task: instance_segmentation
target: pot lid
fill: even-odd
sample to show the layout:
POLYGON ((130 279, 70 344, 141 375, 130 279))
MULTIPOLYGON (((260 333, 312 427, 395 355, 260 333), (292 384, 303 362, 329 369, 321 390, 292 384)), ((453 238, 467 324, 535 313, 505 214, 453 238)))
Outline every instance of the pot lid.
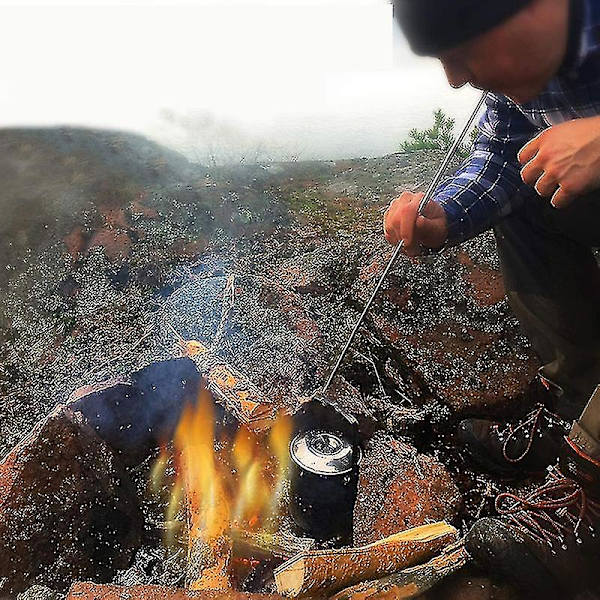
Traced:
POLYGON ((340 475, 350 472, 353 466, 353 449, 348 440, 338 433, 324 430, 311 430, 299 434, 293 439, 290 445, 290 453, 293 461, 303 469, 319 475, 340 475))

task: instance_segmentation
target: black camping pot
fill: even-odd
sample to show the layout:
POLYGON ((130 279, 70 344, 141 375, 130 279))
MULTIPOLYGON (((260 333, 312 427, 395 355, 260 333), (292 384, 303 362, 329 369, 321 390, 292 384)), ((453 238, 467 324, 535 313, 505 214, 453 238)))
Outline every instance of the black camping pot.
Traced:
POLYGON ((291 465, 290 507, 289 511, 299 533, 321 541, 331 540, 341 544, 351 543, 353 510, 356 498, 358 477, 358 465, 361 453, 360 448, 352 443, 348 437, 339 431, 322 429, 311 429, 298 433, 292 440, 290 445, 291 465))

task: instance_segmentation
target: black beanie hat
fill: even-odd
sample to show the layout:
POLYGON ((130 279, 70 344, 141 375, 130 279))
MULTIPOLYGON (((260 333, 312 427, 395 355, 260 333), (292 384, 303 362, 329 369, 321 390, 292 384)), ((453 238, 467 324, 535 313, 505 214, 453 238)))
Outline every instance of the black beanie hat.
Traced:
POLYGON ((412 49, 416 54, 435 56, 492 29, 516 13, 532 0, 393 0, 394 15, 404 32, 412 49))

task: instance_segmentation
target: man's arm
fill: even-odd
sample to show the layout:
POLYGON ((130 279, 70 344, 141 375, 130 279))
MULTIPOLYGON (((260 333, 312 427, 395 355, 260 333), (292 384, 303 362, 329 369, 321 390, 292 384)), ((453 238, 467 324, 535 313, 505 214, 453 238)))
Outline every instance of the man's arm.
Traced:
POLYGON ((489 228, 535 194, 534 190, 522 180, 517 153, 539 131, 526 118, 513 103, 505 98, 489 93, 486 100, 487 108, 479 123, 479 133, 473 152, 454 175, 445 181, 435 192, 433 200, 444 208, 447 226, 447 244, 454 245, 475 236, 489 228))

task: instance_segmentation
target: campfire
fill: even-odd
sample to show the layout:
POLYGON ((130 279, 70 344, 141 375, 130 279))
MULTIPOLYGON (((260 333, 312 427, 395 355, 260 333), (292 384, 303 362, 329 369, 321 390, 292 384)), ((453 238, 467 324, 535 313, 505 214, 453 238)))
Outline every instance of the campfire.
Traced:
POLYGON ((249 532, 273 533, 277 528, 277 520, 289 457, 288 448, 292 430, 291 417, 282 413, 276 417, 268 431, 253 430, 249 425, 241 424, 232 437, 228 431, 216 431, 216 411, 211 393, 204 386, 196 401, 185 406, 176 429, 171 449, 163 448, 151 474, 152 485, 156 490, 165 483, 167 465, 172 462, 175 466, 175 477, 168 483, 172 490, 165 518, 166 543, 173 546, 177 534, 183 531, 187 541, 187 587, 192 590, 225 590, 231 588, 231 572, 233 540, 246 537, 249 532), (177 519, 185 514, 185 522, 177 519))
POLYGON ((305 402, 293 416, 273 410, 236 371, 223 364, 210 364, 201 371, 189 357, 156 363, 132 374, 130 379, 86 389, 56 409, 16 446, 0 466, 0 508, 5 519, 0 520, 0 591, 11 597, 39 580, 69 593, 68 600, 91 598, 217 598, 232 600, 259 600, 248 591, 273 594, 273 600, 299 597, 383 600, 388 597, 416 597, 465 564, 466 556, 458 541, 458 531, 433 512, 418 514, 449 486, 435 491, 414 482, 426 482, 420 470, 431 468, 392 440, 386 444, 394 463, 366 446, 363 454, 348 429, 354 426, 328 403, 305 402), (73 581, 102 581, 109 584, 145 550, 142 532, 149 507, 144 505, 130 478, 136 472, 148 479, 155 493, 161 490, 164 563, 177 556, 175 587, 150 585, 98 586, 73 581), (371 520, 371 526, 352 530, 357 513, 371 520), (375 484, 385 495, 373 502, 369 485, 375 484), (141 468, 158 449, 158 455, 150 467, 141 468), (362 507, 353 511, 358 489, 362 507), (330 535, 349 525, 343 536, 330 535), (391 509, 399 514, 387 521, 391 509))

